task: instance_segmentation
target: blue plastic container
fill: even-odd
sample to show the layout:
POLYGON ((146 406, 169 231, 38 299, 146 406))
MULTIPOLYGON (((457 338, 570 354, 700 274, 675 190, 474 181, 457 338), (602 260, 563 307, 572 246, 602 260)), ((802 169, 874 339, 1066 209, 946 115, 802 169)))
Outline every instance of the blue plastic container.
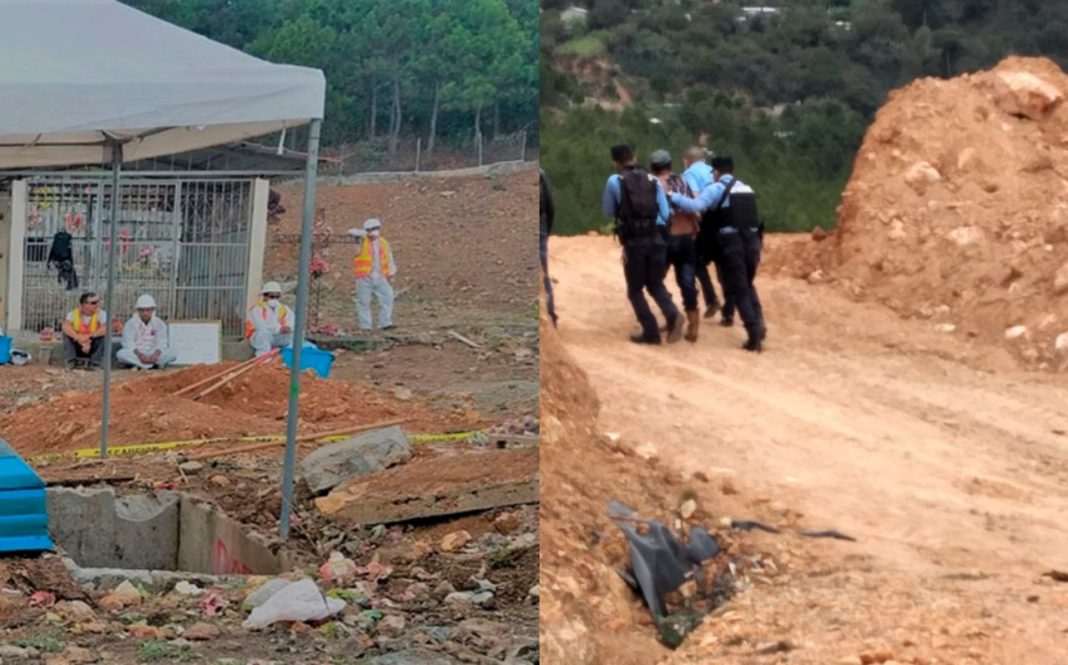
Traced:
MULTIPOLYGON (((325 378, 329 376, 335 356, 331 353, 320 349, 314 344, 310 342, 303 342, 300 367, 301 371, 313 369, 319 377, 325 378)), ((282 349, 281 354, 286 367, 292 368, 293 354, 293 348, 289 346, 282 349)))
POLYGON ((4 441, 0 439, 0 552, 34 552, 53 549, 54 545, 49 535, 45 484, 31 467, 4 441))
POLYGON ((6 364, 10 363, 10 356, 12 341, 12 337, 0 336, 0 365, 6 364))

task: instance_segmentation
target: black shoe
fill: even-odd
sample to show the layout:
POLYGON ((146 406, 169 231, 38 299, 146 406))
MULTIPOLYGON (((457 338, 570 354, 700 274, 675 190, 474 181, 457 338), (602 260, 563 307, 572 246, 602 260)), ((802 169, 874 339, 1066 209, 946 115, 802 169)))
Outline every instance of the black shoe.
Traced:
POLYGON ((710 304, 706 306, 704 314, 704 318, 713 318, 721 309, 719 304, 710 304))
POLYGON ((661 344, 661 339, 658 337, 647 337, 641 333, 632 333, 630 337, 631 341, 638 344, 644 344, 657 345, 661 344))
POLYGON ((744 345, 743 343, 742 349, 748 351, 760 353, 762 350, 762 344, 760 339, 750 339, 744 345))
POLYGON ((723 317, 720 321, 720 325, 724 327, 729 327, 733 326, 733 318, 727 317, 723 317))
POLYGON ((762 342, 766 339, 767 331, 766 327, 762 329, 760 335, 760 341, 762 342))

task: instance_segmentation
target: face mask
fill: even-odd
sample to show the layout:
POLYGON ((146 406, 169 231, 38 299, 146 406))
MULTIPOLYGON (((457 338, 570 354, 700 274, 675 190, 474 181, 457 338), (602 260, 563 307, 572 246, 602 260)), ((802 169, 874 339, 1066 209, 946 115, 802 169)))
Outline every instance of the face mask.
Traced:
POLYGON ((369 236, 372 238, 378 238, 380 235, 380 231, 376 229, 369 232, 369 236))
POLYGON ((268 300, 267 301, 267 307, 273 310, 277 309, 279 305, 279 300, 277 299, 270 299, 268 300))

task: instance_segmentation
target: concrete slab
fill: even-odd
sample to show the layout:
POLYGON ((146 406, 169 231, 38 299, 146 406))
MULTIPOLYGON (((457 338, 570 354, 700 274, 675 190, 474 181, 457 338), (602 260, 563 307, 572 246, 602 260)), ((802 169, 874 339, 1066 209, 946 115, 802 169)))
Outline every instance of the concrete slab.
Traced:
POLYGON ((83 566, 145 569, 174 569, 177 565, 179 497, 175 492, 162 491, 149 495, 139 495, 117 498, 113 488, 48 488, 46 494, 49 528, 54 541, 76 561, 83 566))
POLYGON ((325 516, 338 520, 366 524, 392 523, 420 518, 487 510, 495 507, 538 502, 538 451, 534 449, 484 451, 424 459, 363 478, 357 478, 333 490, 329 495, 315 500, 316 507, 325 516))
POLYGON ((339 442, 319 447, 307 456, 300 464, 300 474, 313 494, 322 494, 353 477, 369 475, 408 461, 413 455, 411 446, 401 426, 395 426, 370 431, 339 442))
POLYGON ((179 545, 177 549, 177 566, 178 570, 205 572, 218 575, 228 574, 245 575, 269 575, 281 573, 289 569, 288 559, 283 551, 255 534, 248 534, 240 523, 226 516, 213 505, 185 496, 181 503, 179 545))

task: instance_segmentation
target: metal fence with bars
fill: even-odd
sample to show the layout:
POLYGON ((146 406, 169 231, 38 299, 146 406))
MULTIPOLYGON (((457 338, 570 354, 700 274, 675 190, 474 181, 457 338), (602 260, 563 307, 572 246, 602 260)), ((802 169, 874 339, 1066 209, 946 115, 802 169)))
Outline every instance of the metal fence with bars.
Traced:
MULTIPOLYGON (((251 178, 204 177, 141 177, 124 179, 120 191, 117 280, 111 315, 122 320, 132 314, 137 296, 146 292, 156 299, 160 317, 172 319, 205 319, 222 321, 224 337, 241 337, 246 301, 254 184, 251 178)), ((97 177, 36 175, 27 180, 21 328, 36 331, 48 326, 58 329, 67 312, 73 309, 81 292, 91 290, 102 294, 106 287, 107 254, 111 240, 109 228, 112 188, 106 172, 97 177), (56 233, 61 230, 71 234, 73 257, 80 285, 70 290, 47 260, 56 233)))

